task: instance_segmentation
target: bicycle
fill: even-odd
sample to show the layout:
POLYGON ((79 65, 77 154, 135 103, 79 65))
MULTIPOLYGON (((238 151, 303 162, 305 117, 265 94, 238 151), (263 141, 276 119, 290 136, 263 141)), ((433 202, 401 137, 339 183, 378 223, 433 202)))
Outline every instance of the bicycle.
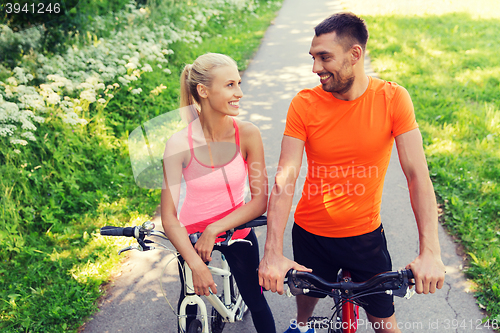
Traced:
MULTIPOLYGON (((221 267, 207 266, 213 275, 221 276, 223 280, 221 296, 211 294, 205 297, 212 306, 211 316, 208 315, 206 305, 200 297, 194 293, 192 272, 185 261, 182 267, 185 283, 184 292, 184 297, 179 309, 178 318, 179 328, 182 333, 210 333, 209 326, 212 333, 220 333, 227 322, 241 321, 247 309, 231 273, 230 268, 223 254, 221 252, 221 267), (198 305, 200 321, 197 317, 186 328, 186 309, 187 305, 198 305), (208 319, 210 317, 210 326, 208 319)), ((138 246, 133 245, 119 250, 119 254, 131 250, 147 251, 156 249, 153 244, 158 245, 165 250, 176 252, 176 257, 179 255, 177 251, 170 249, 166 245, 148 238, 154 236, 167 241, 167 237, 162 231, 154 230, 155 226, 153 222, 147 221, 140 226, 120 228, 122 227, 106 226, 101 228, 100 233, 104 236, 118 236, 133 237, 137 240, 138 246)), ((228 231, 223 235, 217 238, 225 239, 215 244, 214 249, 231 245, 237 242, 252 242, 242 239, 232 240, 233 232, 240 229, 262 226, 267 224, 267 216, 262 216, 228 231)), ((192 244, 195 245, 201 234, 201 232, 188 235, 192 244)))
POLYGON ((408 299, 416 292, 410 287, 415 284, 412 282, 413 274, 411 270, 403 270, 392 272, 387 272, 379 274, 364 282, 352 282, 351 277, 349 272, 340 270, 337 277, 337 282, 331 283, 311 273, 298 271, 292 269, 287 272, 285 280, 289 287, 287 291, 289 296, 304 295, 312 291, 322 293, 333 298, 335 304, 332 308, 334 311, 331 317, 311 317, 308 321, 309 325, 320 326, 320 328, 328 328, 328 333, 355 333, 358 327, 359 311, 359 306, 363 306, 359 300, 360 297, 380 293, 385 293, 408 299))

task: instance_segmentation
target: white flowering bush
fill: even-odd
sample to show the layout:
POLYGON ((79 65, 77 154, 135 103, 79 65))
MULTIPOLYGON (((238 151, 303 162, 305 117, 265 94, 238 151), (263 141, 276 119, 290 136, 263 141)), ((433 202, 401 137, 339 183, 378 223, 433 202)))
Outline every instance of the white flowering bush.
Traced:
MULTIPOLYGON (((178 28, 166 15, 162 23, 156 23, 153 30, 146 25, 137 26, 137 21, 147 20, 150 12, 144 8, 138 9, 133 1, 123 10, 107 18, 96 17, 92 29, 96 34, 113 26, 120 29, 113 30, 107 38, 89 38, 92 43, 82 46, 73 45, 63 54, 50 57, 38 53, 34 56, 38 65, 34 73, 30 73, 30 69, 19 66, 14 69, 11 77, 7 78, 6 82, 0 82, 0 136, 8 137, 13 149, 18 145, 26 145, 30 141, 36 141, 37 124, 42 123, 47 119, 47 115, 56 115, 69 125, 86 125, 85 113, 97 103, 103 105, 115 96, 111 93, 121 86, 128 86, 131 82, 139 80, 142 73, 154 71, 150 63, 156 63, 156 67, 167 74, 171 74, 166 57, 174 52, 168 47, 177 41, 192 45, 201 42, 202 38, 199 31, 178 28), (29 85, 36 76, 37 82, 45 82, 37 86, 29 85), (105 88, 110 85, 114 88, 105 88)), ((185 6, 179 20, 184 22, 186 27, 201 27, 206 26, 208 19, 236 11, 246 10, 252 12, 259 4, 253 0, 205 0, 201 6, 185 6)), ((6 25, 1 25, 0 47, 6 48, 22 37, 25 42, 17 44, 25 48, 37 49, 43 29, 38 27, 23 31, 21 35, 14 33, 6 25)), ((131 94, 137 95, 141 93, 141 87, 129 90, 131 94)))
POLYGON ((0 24, 0 62, 5 61, 12 61, 13 55, 15 61, 21 53, 27 53, 32 49, 36 49, 40 47, 42 37, 44 30, 43 26, 36 27, 18 32, 15 32, 6 25, 0 24))
MULTIPOLYGON (((39 66, 32 74, 27 68, 15 67, 11 77, 0 83, 0 136, 8 137, 13 149, 18 145, 26 145, 30 141, 36 141, 36 124, 45 122, 49 115, 56 115, 69 125, 85 125, 88 121, 84 115, 95 103, 104 104, 115 96, 111 93, 122 86, 128 86, 131 82, 139 80, 142 73, 154 71, 149 62, 163 64, 162 69, 166 74, 171 74, 166 57, 174 52, 168 46, 175 42, 196 43, 201 41, 199 32, 178 29, 173 23, 155 25, 154 31, 146 26, 137 27, 135 21, 147 18, 148 11, 136 8, 135 4, 131 3, 121 12, 112 17, 121 22, 127 22, 123 29, 111 32, 110 37, 94 40, 92 44, 81 47, 74 45, 68 48, 65 54, 48 57, 37 53, 35 58, 39 66), (29 86, 35 77, 38 82, 45 82, 36 86, 29 86)), ((1 26, 2 31, 9 32, 1 36, 0 43, 8 44, 8 38, 17 38, 7 26, 1 26)), ((35 28, 25 31, 24 35, 33 36, 33 47, 36 43, 40 29, 35 28)), ((104 18, 96 18, 96 31, 109 25, 104 18)), ((130 90, 130 94, 140 94, 141 88, 130 90)))

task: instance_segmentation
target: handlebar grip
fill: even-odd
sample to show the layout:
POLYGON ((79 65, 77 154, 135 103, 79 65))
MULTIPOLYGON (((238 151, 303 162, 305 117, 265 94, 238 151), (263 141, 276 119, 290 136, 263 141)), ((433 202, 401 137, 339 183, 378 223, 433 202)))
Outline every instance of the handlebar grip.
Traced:
POLYGON ((408 279, 413 279, 414 277, 413 272, 409 269, 406 270, 408 279))
POLYGON ((100 229, 100 234, 104 236, 119 236, 134 237, 134 227, 124 227, 126 228, 110 226, 105 226, 100 229))
POLYGON ((248 228, 256 227, 264 225, 268 224, 267 223, 267 216, 260 216, 255 219, 237 227, 234 229, 236 230, 248 228))
POLYGON ((327 286, 325 281, 311 273, 302 271, 298 271, 294 269, 290 269, 286 275, 286 281, 288 285, 290 293, 295 296, 302 295, 308 292, 307 290, 311 288, 318 290, 331 290, 330 286, 327 286))

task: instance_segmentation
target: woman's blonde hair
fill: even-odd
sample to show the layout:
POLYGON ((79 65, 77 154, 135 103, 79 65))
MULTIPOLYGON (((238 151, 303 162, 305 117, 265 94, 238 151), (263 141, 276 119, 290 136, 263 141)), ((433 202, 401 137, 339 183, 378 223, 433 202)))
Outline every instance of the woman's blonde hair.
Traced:
POLYGON ((201 105, 201 101, 197 89, 198 84, 202 84, 207 87, 211 86, 213 79, 212 70, 219 67, 231 65, 232 66, 237 66, 236 62, 230 57, 226 55, 215 53, 208 53, 198 57, 193 64, 186 65, 181 75, 180 106, 181 108, 195 104, 201 105))

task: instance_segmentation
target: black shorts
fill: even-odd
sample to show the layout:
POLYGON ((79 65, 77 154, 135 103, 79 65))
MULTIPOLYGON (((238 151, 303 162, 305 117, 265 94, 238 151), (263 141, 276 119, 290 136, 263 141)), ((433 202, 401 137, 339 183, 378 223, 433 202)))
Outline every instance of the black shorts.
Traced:
MULTIPOLYGON (((295 223, 292 231, 292 237, 294 260, 298 263, 312 269, 314 274, 330 282, 335 282, 340 268, 350 271, 353 282, 363 282, 377 274, 392 270, 392 263, 388 250, 385 236, 382 225, 372 232, 358 236, 342 238, 332 238, 314 235, 308 232, 295 223)), ((364 308, 370 315, 380 318, 388 318, 394 314, 393 295, 377 294, 360 298, 361 302, 365 304, 364 308)), ((322 298, 326 295, 311 292, 308 296, 322 298)))

